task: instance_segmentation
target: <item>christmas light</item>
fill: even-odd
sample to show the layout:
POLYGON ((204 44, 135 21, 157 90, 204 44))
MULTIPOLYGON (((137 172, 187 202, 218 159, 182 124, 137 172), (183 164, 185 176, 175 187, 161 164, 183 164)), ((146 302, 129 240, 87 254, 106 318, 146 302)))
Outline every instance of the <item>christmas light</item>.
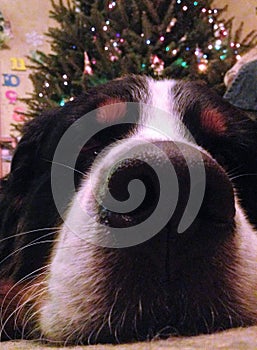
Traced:
POLYGON ((86 51, 84 53, 84 69, 83 73, 86 75, 91 75, 93 74, 93 70, 92 70, 89 57, 86 51))
POLYGON ((110 23, 109 19, 108 21, 107 19, 106 24, 109 25, 110 23))
POLYGON ((163 36, 162 37, 161 35, 160 40, 162 43, 165 39, 165 37, 163 36))
POLYGON ((199 71, 201 72, 205 72, 207 69, 207 64, 203 63, 200 63, 198 66, 199 71))
POLYGON ((109 49, 106 45, 104 48, 105 51, 108 51, 109 49))
POLYGON ((207 11, 206 8, 203 8, 202 11, 204 13, 208 12, 207 11))
POLYGON ((241 56, 240 55, 236 55, 236 59, 239 60, 241 59, 241 56))
POLYGON ((118 56, 114 55, 111 54, 110 56, 110 60, 113 62, 118 60, 118 56))
POLYGON ((115 41, 113 44, 114 47, 117 47, 118 45, 117 41, 116 43, 115 41))
POLYGON ((149 45, 151 44, 151 42, 148 38, 148 40, 146 40, 146 44, 149 45))
POLYGON ((168 26, 167 27, 166 32, 171 32, 172 29, 175 25, 177 21, 176 17, 175 19, 174 17, 170 22, 168 26))
POLYGON ((65 101, 63 97, 59 104, 60 106, 64 106, 65 105, 65 101))
POLYGON ((51 85, 47 82, 45 82, 45 87, 49 87, 51 85))
POLYGON ((181 4, 182 0, 177 0, 177 3, 180 4, 181 4))
POLYGON ((185 11, 189 10, 188 9, 188 7, 187 6, 183 6, 182 10, 185 11))
POLYGON ((66 82, 65 80, 64 85, 67 86, 68 84, 67 80, 66 82))
POLYGON ((178 51, 175 49, 171 51, 173 52, 172 53, 174 56, 177 55, 178 51))
POLYGON ((64 78, 62 79, 67 79, 68 78, 66 74, 65 73, 62 77, 64 78))
POLYGON ((114 1, 111 3, 110 3, 108 7, 110 8, 108 9, 114 9, 112 8, 116 6, 116 2, 114 1))
POLYGON ((107 26, 103 26, 103 30, 106 31, 108 30, 108 27, 107 26))
POLYGON ((198 4, 198 2, 196 0, 194 3, 194 6, 197 6, 198 4))
POLYGON ((221 48, 222 42, 219 38, 219 40, 216 40, 215 44, 215 48, 216 50, 220 50, 221 48))
POLYGON ((39 97, 43 98, 41 97, 43 97, 43 93, 39 93, 39 95, 38 93, 39 97))
POLYGON ((195 51, 195 55, 198 56, 200 53, 200 51, 198 47, 195 51))
POLYGON ((168 52, 170 50, 169 46, 168 46, 165 48, 166 52, 168 52))
POLYGON ((164 68, 164 61, 161 59, 156 55, 151 55, 150 59, 151 67, 152 68, 153 68, 155 76, 156 75, 161 75, 162 72, 164 68))
POLYGON ((213 49, 213 45, 209 44, 211 45, 208 45, 208 49, 211 50, 213 49))

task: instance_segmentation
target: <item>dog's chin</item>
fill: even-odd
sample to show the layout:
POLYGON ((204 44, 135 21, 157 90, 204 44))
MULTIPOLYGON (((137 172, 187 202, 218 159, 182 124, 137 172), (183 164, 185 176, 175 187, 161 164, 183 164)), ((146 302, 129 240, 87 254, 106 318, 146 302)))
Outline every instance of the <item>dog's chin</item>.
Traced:
POLYGON ((190 238, 170 239, 167 250, 167 238, 170 232, 163 231, 150 240, 136 247, 117 249, 99 247, 87 241, 83 242, 65 227, 62 228, 62 239, 57 246, 55 255, 45 283, 45 296, 40 302, 38 323, 41 335, 49 341, 64 343, 81 343, 85 344, 126 342, 146 340, 173 335, 193 335, 218 331, 227 328, 255 324, 257 306, 256 299, 248 293, 249 287, 257 286, 256 276, 253 269, 253 261, 257 259, 257 250, 250 260, 245 260, 245 252, 253 252, 252 244, 257 242, 252 229, 245 220, 241 209, 237 208, 235 227, 222 225, 222 237, 213 246, 214 238, 209 241, 204 239, 205 235, 220 236, 220 224, 197 222, 197 230, 190 231, 190 238))
MULTIPOLYGON (((203 153, 207 172, 207 185, 202 207, 193 223, 182 233, 178 233, 178 227, 188 199, 186 186, 188 174, 184 175, 183 162, 177 162, 179 154, 168 156, 181 165, 176 170, 180 175, 180 185, 184 190, 181 195, 173 217, 158 233, 139 244, 118 248, 112 234, 112 228, 120 230, 120 235, 124 235, 123 230, 132 223, 138 225, 146 213, 152 214, 152 207, 143 207, 142 211, 130 213, 130 217, 123 214, 121 219, 117 213, 108 213, 105 225, 101 217, 103 208, 99 206, 96 200, 103 191, 102 177, 106 162, 113 158, 113 148, 96 167, 91 169, 91 175, 84 180, 76 197, 71 206, 64 224, 61 228, 44 285, 45 289, 44 297, 39 301, 38 324, 43 337, 51 341, 63 343, 111 343, 147 340, 172 335, 193 335, 201 333, 209 333, 228 328, 253 324, 257 316, 257 302, 249 291, 252 286, 257 286, 257 280, 254 267, 257 256, 257 239, 254 230, 248 222, 234 194, 232 186, 225 173, 207 153, 203 153), (86 220, 84 210, 78 210, 77 203, 87 212, 86 220), (249 259, 245 258, 249 254, 249 259)), ((112 183, 116 183, 116 197, 122 197, 123 186, 135 175, 144 173, 150 183, 149 189, 153 191, 154 181, 144 164, 126 162, 125 181, 119 180, 123 175, 123 165, 114 171, 108 181, 108 188, 112 193, 112 183), (118 170, 119 184, 116 175, 118 170)))

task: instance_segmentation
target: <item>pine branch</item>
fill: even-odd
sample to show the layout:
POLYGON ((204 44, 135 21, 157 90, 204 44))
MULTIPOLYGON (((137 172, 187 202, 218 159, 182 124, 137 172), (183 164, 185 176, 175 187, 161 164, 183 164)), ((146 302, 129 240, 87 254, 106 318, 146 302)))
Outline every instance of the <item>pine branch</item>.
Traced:
POLYGON ((126 28, 129 24, 129 19, 126 12, 125 7, 126 9, 126 1, 124 0, 119 0, 117 4, 119 11, 121 15, 121 19, 125 27, 126 25, 126 28))
POLYGON ((172 0, 169 5, 168 9, 162 22, 159 27, 160 34, 161 33, 165 33, 166 29, 168 26, 172 18, 174 11, 175 6, 176 4, 176 0, 172 0))
POLYGON ((147 13, 144 11, 143 10, 142 17, 142 32, 144 33, 145 37, 146 40, 152 38, 152 25, 149 19, 148 18, 147 13))
POLYGON ((160 23, 160 19, 158 15, 157 8, 153 6, 154 1, 145 0, 141 0, 142 2, 145 6, 147 10, 148 15, 150 16, 155 23, 155 24, 159 24, 160 23))

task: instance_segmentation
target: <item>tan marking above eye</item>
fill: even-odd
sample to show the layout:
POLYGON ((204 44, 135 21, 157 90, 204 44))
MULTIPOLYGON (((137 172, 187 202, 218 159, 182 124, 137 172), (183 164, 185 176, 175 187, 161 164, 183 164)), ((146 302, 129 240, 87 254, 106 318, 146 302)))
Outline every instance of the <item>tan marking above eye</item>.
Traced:
POLYGON ((201 124, 202 126, 206 132, 215 133, 222 133, 226 132, 227 128, 226 121, 224 115, 216 109, 204 109, 201 114, 201 124))
POLYGON ((99 105, 97 110, 96 117, 97 121, 101 123, 108 123, 116 121, 123 118, 125 116, 127 109, 127 103, 117 98, 110 98, 99 105))

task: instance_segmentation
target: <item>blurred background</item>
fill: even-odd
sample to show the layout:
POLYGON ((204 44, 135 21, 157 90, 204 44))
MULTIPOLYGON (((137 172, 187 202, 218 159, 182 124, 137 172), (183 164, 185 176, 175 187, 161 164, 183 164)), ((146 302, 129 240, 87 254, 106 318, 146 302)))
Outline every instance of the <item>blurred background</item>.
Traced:
POLYGON ((247 52, 256 47, 257 13, 257 0, 217 0, 213 1, 195 0, 133 0, 129 1, 119 0, 108 1, 92 0, 69 1, 53 0, 1 0, 0 9, 0 178, 8 173, 14 148, 21 135, 23 122, 36 116, 44 110, 64 105, 82 92, 93 86, 127 73, 147 74, 159 79, 164 78, 203 79, 221 95, 225 93, 227 87, 224 83, 224 78, 227 72, 244 57, 247 52))

